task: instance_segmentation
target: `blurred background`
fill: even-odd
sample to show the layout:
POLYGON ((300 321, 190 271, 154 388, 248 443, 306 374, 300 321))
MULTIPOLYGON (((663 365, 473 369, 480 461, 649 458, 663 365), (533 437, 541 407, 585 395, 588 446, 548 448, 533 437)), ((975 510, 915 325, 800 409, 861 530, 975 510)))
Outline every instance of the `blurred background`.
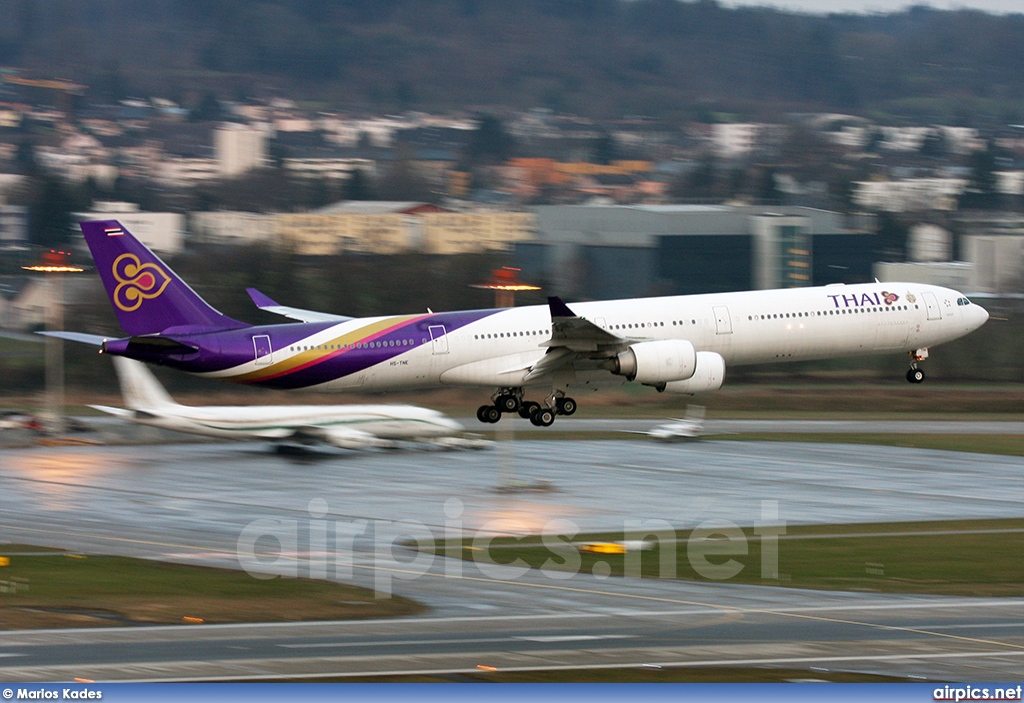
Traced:
MULTIPOLYGON (((731 369, 724 394, 709 405, 787 405, 780 383, 813 410, 822 385, 849 385, 848 404, 902 403, 863 390, 891 386, 926 406, 957 409, 976 393, 987 393, 985 407, 1019 412, 1024 378, 1024 16, 1002 8, 946 10, 926 7, 837 13, 809 2, 780 9, 707 1, 635 0, 262 1, 13 0, 0 4, 0 406, 30 403, 46 384, 43 347, 29 335, 54 315, 58 275, 64 328, 113 335, 117 326, 75 224, 82 218, 118 218, 224 313, 253 323, 275 319, 254 309, 243 289, 252 285, 286 305, 356 316, 491 306, 492 292, 473 288, 506 264, 543 290, 517 295, 517 305, 541 303, 551 293, 568 301, 893 280, 942 284, 965 292, 997 317, 976 333, 932 353, 927 387, 907 392, 902 356, 731 369), (82 274, 43 274, 25 271, 53 248, 86 269, 82 274)), ((117 392, 112 368, 89 349, 67 346, 66 381, 71 402, 117 392)), ((174 393, 247 392, 173 373, 162 377, 174 393)), ((434 394, 436 403, 462 403, 456 394, 434 394)))

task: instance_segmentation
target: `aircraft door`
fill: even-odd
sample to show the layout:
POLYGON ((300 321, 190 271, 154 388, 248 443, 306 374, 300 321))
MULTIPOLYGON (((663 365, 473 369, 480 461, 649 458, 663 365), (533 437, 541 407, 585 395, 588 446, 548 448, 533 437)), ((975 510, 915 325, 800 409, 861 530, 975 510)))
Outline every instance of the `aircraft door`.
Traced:
POLYGON ((252 337, 254 347, 255 361, 256 365, 266 365, 271 364, 273 360, 272 355, 272 348, 269 335, 256 335, 252 337))
POLYGON ((449 349, 446 328, 442 325, 431 325, 428 328, 432 343, 432 353, 436 355, 441 354, 449 354, 449 349))
POLYGON ((713 309, 716 321, 716 326, 717 334, 731 334, 732 332, 731 320, 728 308, 725 306, 714 306, 713 309))
POLYGON ((922 296, 925 302, 927 311, 927 320, 939 320, 942 316, 936 296, 931 292, 923 292, 922 296))

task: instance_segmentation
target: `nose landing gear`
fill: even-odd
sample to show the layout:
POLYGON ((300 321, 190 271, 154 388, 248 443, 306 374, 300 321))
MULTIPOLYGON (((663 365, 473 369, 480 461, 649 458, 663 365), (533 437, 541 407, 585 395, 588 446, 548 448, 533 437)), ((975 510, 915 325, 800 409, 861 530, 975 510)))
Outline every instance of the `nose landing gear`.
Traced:
POLYGON ((923 370, 919 368, 918 363, 928 358, 929 353, 927 348, 923 348, 910 352, 911 361, 910 368, 906 375, 908 382, 916 384, 922 383, 925 378, 925 374, 923 370))

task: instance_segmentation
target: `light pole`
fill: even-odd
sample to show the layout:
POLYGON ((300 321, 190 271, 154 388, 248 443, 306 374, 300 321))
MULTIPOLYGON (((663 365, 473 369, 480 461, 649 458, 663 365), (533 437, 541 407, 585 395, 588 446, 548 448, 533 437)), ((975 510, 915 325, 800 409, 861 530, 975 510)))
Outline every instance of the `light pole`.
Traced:
MULTIPOLYGON (((514 308, 514 296, 516 292, 540 290, 540 287, 522 282, 519 278, 520 268, 506 266, 492 270, 490 279, 486 283, 470 285, 471 288, 487 289, 495 291, 495 308, 514 308)), ((499 491, 515 491, 523 489, 515 480, 515 461, 512 449, 515 437, 510 428, 496 430, 496 438, 499 442, 498 449, 499 455, 500 473, 504 475, 499 484, 499 491)))
MULTIPOLYGON (((48 297, 46 315, 46 330, 51 331, 63 331, 64 274, 83 272, 83 268, 73 265, 70 261, 70 252, 51 250, 43 253, 40 262, 34 265, 21 267, 25 270, 44 273, 47 286, 48 297)), ((45 343, 45 378, 46 394, 44 426, 50 434, 60 434, 64 428, 63 410, 64 400, 64 364, 63 339, 47 335, 45 343)))

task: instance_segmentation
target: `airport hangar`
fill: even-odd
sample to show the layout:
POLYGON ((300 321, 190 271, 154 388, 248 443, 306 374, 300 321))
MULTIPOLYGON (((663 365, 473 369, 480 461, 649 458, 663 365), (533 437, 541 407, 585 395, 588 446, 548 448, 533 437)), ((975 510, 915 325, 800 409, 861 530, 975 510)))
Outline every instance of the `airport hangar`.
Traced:
POLYGON ((514 244, 514 257, 524 280, 545 284, 549 293, 579 299, 603 299, 692 294, 872 281, 872 265, 876 257, 875 217, 868 215, 849 215, 806 207, 780 206, 677 205, 575 205, 535 207, 537 238, 514 244))

